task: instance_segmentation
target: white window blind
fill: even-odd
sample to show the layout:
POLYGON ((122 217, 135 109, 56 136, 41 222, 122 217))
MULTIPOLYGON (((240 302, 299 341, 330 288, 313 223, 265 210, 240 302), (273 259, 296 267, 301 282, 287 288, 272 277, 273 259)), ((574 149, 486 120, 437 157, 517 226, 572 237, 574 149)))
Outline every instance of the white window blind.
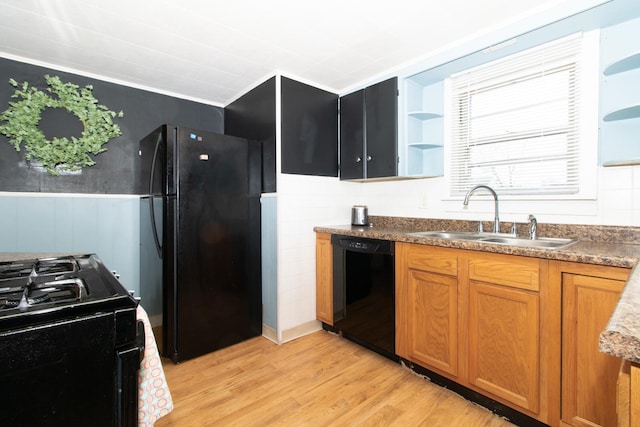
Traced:
POLYGON ((546 44, 451 76, 450 147, 450 191, 452 196, 459 196, 475 185, 486 184, 503 194, 527 195, 532 194, 573 194, 579 192, 580 176, 580 114, 581 36, 577 35, 546 44))

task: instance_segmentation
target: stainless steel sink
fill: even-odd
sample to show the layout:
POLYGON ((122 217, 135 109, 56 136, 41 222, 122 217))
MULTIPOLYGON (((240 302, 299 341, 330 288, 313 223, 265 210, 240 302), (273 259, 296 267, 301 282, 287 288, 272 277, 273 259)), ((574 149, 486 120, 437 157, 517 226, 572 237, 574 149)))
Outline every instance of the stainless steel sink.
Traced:
POLYGON ((575 240, 558 238, 546 238, 530 239, 514 237, 491 237, 489 238, 479 239, 483 242, 525 247, 534 247, 554 249, 565 247, 575 242, 575 240))
POLYGON ((445 239, 460 240, 479 240, 483 236, 477 233, 467 232, 459 232, 451 231, 453 232, 443 231, 429 231, 427 232, 423 232, 409 233, 410 235, 418 237, 439 238, 445 239))
POLYGON ((563 248, 575 243, 576 240, 560 238, 542 238, 534 239, 522 238, 507 234, 497 233, 479 233, 467 232, 445 231, 428 231, 424 232, 409 233, 409 235, 419 237, 448 239, 449 240, 457 240, 474 241, 482 243, 497 244, 515 246, 521 247, 555 249, 563 248))

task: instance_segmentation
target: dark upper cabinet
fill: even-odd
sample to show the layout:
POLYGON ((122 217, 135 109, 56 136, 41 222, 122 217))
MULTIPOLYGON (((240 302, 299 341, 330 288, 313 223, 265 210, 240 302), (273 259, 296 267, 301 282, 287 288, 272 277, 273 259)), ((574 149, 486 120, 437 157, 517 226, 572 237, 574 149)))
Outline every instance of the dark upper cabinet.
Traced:
POLYGON ((224 124, 225 134, 262 142, 262 158, 263 162, 262 179, 262 193, 276 192, 276 78, 272 77, 225 107, 224 124))
POLYGON ((338 177, 338 95, 282 76, 281 81, 281 163, 282 173, 338 177))
POLYGON ((364 108, 365 90, 359 90, 340 98, 340 177, 342 180, 353 179, 362 179, 365 175, 364 164, 365 146, 365 121, 364 108))
POLYGON ((397 78, 393 78, 365 88, 366 160, 366 178, 371 178, 396 176, 398 163, 397 146, 398 95, 397 78))
POLYGON ((398 157, 397 152, 397 99, 398 93, 396 76, 340 98, 340 176, 341 180, 379 178, 397 176, 398 157))

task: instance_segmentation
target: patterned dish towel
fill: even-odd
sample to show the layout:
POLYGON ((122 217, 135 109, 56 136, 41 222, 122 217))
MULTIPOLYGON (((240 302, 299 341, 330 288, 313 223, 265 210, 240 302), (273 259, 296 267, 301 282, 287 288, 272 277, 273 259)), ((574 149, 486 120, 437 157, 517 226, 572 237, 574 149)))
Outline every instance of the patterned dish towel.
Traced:
POLYGON ((138 426, 141 427, 153 426, 156 421, 173 410, 173 401, 166 380, 160 357, 158 351, 157 346, 147 314, 139 304, 137 310, 137 318, 143 321, 145 332, 145 345, 144 356, 140 366, 138 382, 138 396, 139 400, 138 417, 138 426))

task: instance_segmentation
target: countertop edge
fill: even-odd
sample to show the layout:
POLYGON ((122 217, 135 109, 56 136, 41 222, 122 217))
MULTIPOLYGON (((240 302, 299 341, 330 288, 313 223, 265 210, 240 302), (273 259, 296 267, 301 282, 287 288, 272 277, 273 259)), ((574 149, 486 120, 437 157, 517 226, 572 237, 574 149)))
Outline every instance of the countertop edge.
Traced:
POLYGON ((312 229, 316 232, 386 240, 436 246, 496 253, 534 257, 545 259, 628 268, 634 267, 640 258, 640 245, 579 241, 565 248, 552 249, 533 247, 520 247, 472 241, 424 237, 410 235, 417 230, 405 229, 362 227, 343 225, 339 226, 317 226, 312 229))
POLYGON ((637 337, 611 330, 607 328, 600 334, 599 345, 599 351, 606 354, 627 360, 636 363, 640 363, 640 354, 636 349, 640 348, 640 339, 637 337))

